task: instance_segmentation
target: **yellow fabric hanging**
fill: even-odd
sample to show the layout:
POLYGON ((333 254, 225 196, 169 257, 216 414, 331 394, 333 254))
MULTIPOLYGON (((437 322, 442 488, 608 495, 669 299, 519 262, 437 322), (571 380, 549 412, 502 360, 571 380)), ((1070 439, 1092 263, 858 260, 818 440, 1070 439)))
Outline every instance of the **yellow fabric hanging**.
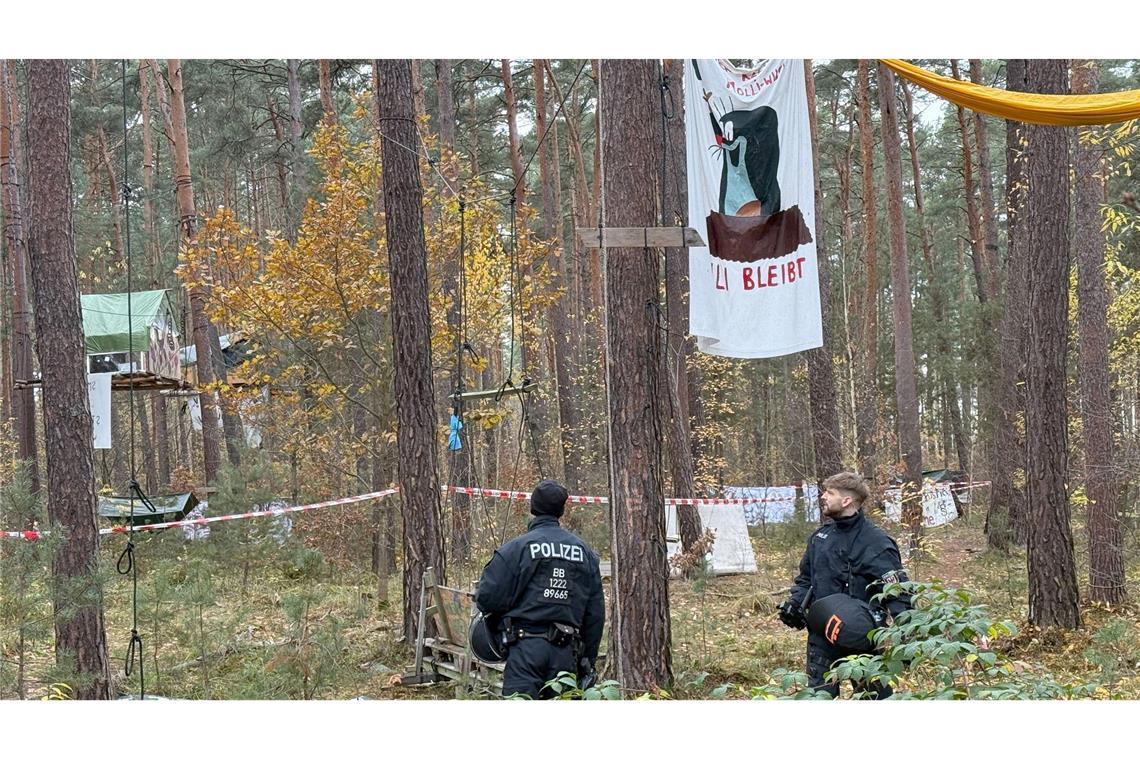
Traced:
POLYGON ((900 75, 938 96, 969 109, 1007 119, 1031 123, 1062 126, 1074 126, 1113 123, 1140 118, 1140 90, 1088 95, 1066 95, 1025 93, 994 88, 938 75, 899 59, 878 59, 885 65, 900 75))

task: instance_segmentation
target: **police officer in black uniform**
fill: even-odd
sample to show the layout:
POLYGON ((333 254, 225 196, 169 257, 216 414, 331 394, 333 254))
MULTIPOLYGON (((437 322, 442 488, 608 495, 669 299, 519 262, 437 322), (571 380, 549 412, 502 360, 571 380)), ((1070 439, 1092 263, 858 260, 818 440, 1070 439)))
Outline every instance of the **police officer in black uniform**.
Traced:
MULTIPOLYGON (((861 603, 869 603, 870 620, 877 626, 886 624, 888 611, 892 618, 910 607, 909 595, 894 596, 882 602, 870 602, 888 584, 905 582, 907 578, 896 541, 865 517, 863 506, 870 493, 862 478, 855 473, 843 472, 824 480, 824 515, 827 520, 810 538, 789 598, 779 607, 778 616, 786 625, 798 629, 809 627, 807 650, 807 670, 809 686, 829 692, 833 698, 838 696, 838 683, 824 683, 824 673, 832 668, 834 661, 859 651, 846 649, 828 640, 827 630, 817 630, 808 625, 808 619, 820 617, 818 613, 809 616, 811 605, 837 594, 846 595, 861 603)), ((876 699, 885 699, 894 692, 885 683, 854 684, 857 690, 873 692, 876 699)))
POLYGON ((580 680, 593 671, 604 626, 604 599, 598 555, 580 538, 559 525, 568 495, 566 489, 554 480, 543 480, 535 487, 530 500, 530 511, 535 517, 529 522, 527 532, 501 546, 484 568, 475 596, 477 606, 504 635, 508 650, 503 686, 504 697, 520 692, 534 698, 549 698, 554 695, 542 687, 562 671, 578 674, 580 680))

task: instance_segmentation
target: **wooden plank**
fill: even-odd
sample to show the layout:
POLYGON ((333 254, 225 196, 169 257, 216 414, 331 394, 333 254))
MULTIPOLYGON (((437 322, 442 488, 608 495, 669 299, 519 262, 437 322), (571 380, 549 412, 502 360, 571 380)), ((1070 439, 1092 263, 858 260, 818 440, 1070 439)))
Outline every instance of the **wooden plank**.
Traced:
POLYGON ((698 247, 706 245, 701 236, 695 229, 688 227, 615 227, 601 228, 602 245, 599 245, 599 228, 595 227, 576 228, 576 233, 585 247, 592 249, 601 248, 680 247, 698 247))
POLYGON ((538 381, 528 381, 521 386, 475 391, 471 391, 460 394, 458 392, 451 394, 450 398, 454 401, 461 400, 466 401, 478 400, 503 396, 507 396, 531 392, 539 384, 538 381))

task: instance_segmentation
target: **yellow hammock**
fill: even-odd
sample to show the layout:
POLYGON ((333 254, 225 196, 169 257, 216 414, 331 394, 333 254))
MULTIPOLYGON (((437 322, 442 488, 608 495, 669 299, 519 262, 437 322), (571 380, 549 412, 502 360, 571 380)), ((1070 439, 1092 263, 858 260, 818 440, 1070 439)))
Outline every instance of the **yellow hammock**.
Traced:
POLYGON ((1031 123, 1064 126, 1074 126, 1113 123, 1140 118, 1140 90, 1090 95, 1065 95, 1025 93, 994 88, 938 75, 898 59, 879 59, 884 64, 900 75, 929 91, 960 106, 1007 119, 1031 123))

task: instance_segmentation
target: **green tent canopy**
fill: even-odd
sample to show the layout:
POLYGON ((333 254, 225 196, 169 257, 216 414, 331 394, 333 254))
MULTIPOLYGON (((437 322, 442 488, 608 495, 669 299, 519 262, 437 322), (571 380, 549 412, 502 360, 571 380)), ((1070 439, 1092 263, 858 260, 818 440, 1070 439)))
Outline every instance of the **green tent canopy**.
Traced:
POLYGON ((151 337, 150 326, 162 315, 165 322, 173 312, 167 299, 167 289, 134 292, 130 294, 130 319, 128 323, 128 294, 124 293, 81 295, 81 306, 87 354, 126 352, 130 350, 141 352, 149 350, 151 337))

